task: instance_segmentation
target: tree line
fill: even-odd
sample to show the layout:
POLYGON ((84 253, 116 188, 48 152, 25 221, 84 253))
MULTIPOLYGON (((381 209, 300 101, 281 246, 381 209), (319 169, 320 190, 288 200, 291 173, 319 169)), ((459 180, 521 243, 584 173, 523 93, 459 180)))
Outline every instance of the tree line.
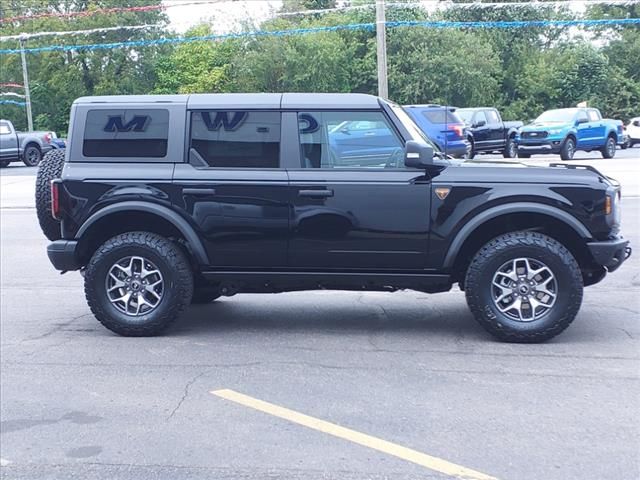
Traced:
MULTIPOLYGON (((531 120, 547 109, 573 106, 583 101, 601 109, 605 116, 626 120, 640 114, 640 29, 637 25, 582 27, 545 26, 499 29, 405 27, 387 29, 389 99, 402 104, 437 103, 462 107, 497 106, 506 119, 531 120)), ((279 92, 288 91, 377 93, 375 30, 358 29, 296 35, 244 37, 170 45, 133 47, 102 50, 33 53, 27 55, 36 128, 67 132, 70 105, 76 97, 87 95, 223 92, 279 92)), ((73 17, 49 17, 0 23, 0 36, 31 32, 80 30, 127 25, 161 25, 138 30, 109 31, 80 36, 40 37, 27 40, 27 48, 49 45, 122 42, 175 36, 162 9, 142 12, 121 12, 73 17)), ((640 18, 639 5, 621 6, 594 5, 581 12, 538 2, 529 6, 452 8, 429 12, 414 6, 387 9, 387 21, 496 21, 640 18)), ((244 30, 280 31, 375 22, 375 9, 363 8, 320 14, 274 16, 255 25, 245 24, 244 30)), ((1 17, 53 12, 63 13, 127 6, 160 5, 162 0, 2 0, 1 17)), ((0 82, 22 82, 20 55, 0 55, 0 82)), ((333 8, 337 0, 284 0, 280 13, 333 8)), ((26 128, 25 110, 16 105, 0 105, 0 117, 11 119, 20 130, 26 128)), ((183 35, 196 36, 212 34, 210 23, 193 27, 183 35)), ((0 48, 18 48, 18 41, 1 41, 0 48)), ((350 0, 352 6, 371 4, 374 0, 350 0)))

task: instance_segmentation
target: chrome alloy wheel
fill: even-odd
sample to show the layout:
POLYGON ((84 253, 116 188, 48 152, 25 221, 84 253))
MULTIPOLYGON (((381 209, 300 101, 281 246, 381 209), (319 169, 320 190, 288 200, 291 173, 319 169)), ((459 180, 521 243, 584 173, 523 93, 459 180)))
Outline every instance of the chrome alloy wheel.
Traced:
POLYGON ((148 314, 160 304, 164 291, 164 282, 160 270, 150 261, 144 257, 134 256, 128 256, 117 261, 109 270, 106 280, 106 290, 109 301, 121 312, 130 316, 139 316, 148 314))
POLYGON ((499 311, 516 321, 527 322, 538 320, 549 312, 555 303, 558 292, 558 284, 553 272, 541 261, 528 258, 517 258, 503 264, 494 275, 492 283, 492 298, 499 311))

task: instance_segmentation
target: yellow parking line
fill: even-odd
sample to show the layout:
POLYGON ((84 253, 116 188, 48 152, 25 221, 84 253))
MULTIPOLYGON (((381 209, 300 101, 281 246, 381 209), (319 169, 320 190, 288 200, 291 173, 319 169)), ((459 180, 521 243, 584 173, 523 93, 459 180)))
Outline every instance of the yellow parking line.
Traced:
POLYGON ((242 405, 333 436, 341 438, 366 447, 391 455, 427 468, 440 473, 465 480, 498 480, 494 477, 424 453, 337 425, 273 404, 239 393, 229 389, 210 391, 211 394, 242 405))

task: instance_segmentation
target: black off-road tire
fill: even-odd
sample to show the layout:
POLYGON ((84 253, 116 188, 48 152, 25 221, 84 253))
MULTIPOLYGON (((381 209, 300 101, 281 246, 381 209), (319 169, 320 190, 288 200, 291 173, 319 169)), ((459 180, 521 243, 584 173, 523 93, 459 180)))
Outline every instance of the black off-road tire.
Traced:
POLYGON ((147 232, 128 232, 117 236, 107 241, 96 250, 85 271, 85 295, 90 308, 96 318, 108 329, 122 336, 154 336, 162 333, 190 305, 193 292, 193 275, 189 261, 180 247, 162 236, 147 232), (165 282, 163 295, 157 307, 148 313, 136 317, 127 315, 116 308, 110 301, 107 295, 106 278, 112 266, 121 259, 128 256, 140 256, 150 260, 160 271, 165 282))
POLYGON ((477 153, 475 149, 474 141, 470 138, 468 139, 469 145, 469 147, 466 156, 466 158, 470 160, 474 159, 477 153))
POLYGON ((214 287, 197 287, 194 291, 191 302, 193 304, 208 304, 218 299, 221 295, 218 289, 214 287))
POLYGON ((573 137, 568 137, 564 142, 561 148, 560 156, 563 161, 572 160, 574 157, 576 149, 576 143, 573 137))
POLYGON ((51 208, 51 180, 60 178, 64 166, 65 150, 51 150, 43 158, 38 167, 35 191, 35 203, 38 220, 42 231, 47 238, 52 241, 61 239, 60 222, 53 218, 51 208))
POLYGON ((583 279, 578 264, 570 252, 556 240, 539 233, 522 231, 502 235, 487 243, 474 257, 466 273, 465 286, 467 302, 471 311, 482 327, 499 340, 507 342, 524 343, 536 343, 551 339, 566 329, 576 317, 581 304, 583 292, 583 279), (555 305, 538 319, 531 321, 519 321, 513 319, 498 309, 492 295, 492 283, 494 274, 507 262, 520 257, 529 258, 543 262, 552 272, 556 278, 558 287, 555 305))
POLYGON ((515 140, 513 137, 509 137, 507 140, 504 151, 502 153, 504 158, 514 158, 518 157, 518 153, 516 143, 515 145, 515 140))
POLYGON ((40 149, 37 145, 32 143, 27 145, 23 153, 23 162, 26 166, 33 167, 38 165, 42 159, 42 153, 40 149))
POLYGON ((600 151, 604 159, 609 159, 614 158, 616 153, 616 142, 614 136, 609 136, 606 141, 605 145, 600 151))

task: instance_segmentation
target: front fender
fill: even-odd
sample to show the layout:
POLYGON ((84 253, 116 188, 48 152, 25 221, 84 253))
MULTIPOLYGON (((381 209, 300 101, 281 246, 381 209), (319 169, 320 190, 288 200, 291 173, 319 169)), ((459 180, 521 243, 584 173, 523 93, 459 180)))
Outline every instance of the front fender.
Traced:
POLYGON ((459 252, 465 242, 476 229, 486 222, 503 215, 517 213, 537 213, 547 215, 561 221, 569 226, 579 235, 583 238, 588 239, 593 238, 588 229, 578 220, 568 213, 558 208, 549 205, 530 202, 516 202, 492 207, 479 213, 465 224, 458 232, 451 243, 445 257, 443 268, 447 269, 452 268, 459 252))

